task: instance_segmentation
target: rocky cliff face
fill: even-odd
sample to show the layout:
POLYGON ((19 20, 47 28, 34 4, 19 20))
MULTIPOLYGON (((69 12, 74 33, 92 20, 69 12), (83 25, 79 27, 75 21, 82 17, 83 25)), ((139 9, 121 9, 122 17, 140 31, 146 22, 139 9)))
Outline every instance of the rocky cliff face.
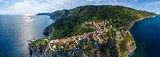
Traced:
MULTIPOLYGON (((29 49, 30 49, 32 55, 30 56, 36 56, 53 57, 51 56, 58 57, 95 57, 93 56, 100 57, 128 57, 133 53, 136 48, 136 44, 133 37, 132 36, 128 30, 128 28, 129 24, 138 19, 146 17, 156 15, 153 13, 148 12, 144 11, 141 11, 125 7, 121 6, 109 6, 102 5, 104 6, 85 6, 79 7, 69 10, 65 10, 60 13, 62 13, 64 14, 56 13, 60 16, 52 18, 59 18, 56 22, 47 27, 45 31, 50 32, 50 37, 49 37, 46 39, 40 39, 35 41, 31 44, 30 45, 29 49), (54 27, 54 31, 53 29, 54 27)), ((52 15, 55 16, 55 14, 52 15)))

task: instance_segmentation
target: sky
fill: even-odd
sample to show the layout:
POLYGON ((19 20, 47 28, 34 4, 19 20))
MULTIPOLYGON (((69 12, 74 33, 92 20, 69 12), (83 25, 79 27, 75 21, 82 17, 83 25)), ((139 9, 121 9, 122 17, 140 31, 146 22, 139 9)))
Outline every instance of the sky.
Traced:
POLYGON ((34 14, 42 12, 53 12, 57 10, 67 9, 71 9, 79 6, 90 5, 120 5, 124 6, 129 7, 140 10, 144 10, 157 13, 158 15, 160 12, 160 0, 0 0, 0 14, 34 14))

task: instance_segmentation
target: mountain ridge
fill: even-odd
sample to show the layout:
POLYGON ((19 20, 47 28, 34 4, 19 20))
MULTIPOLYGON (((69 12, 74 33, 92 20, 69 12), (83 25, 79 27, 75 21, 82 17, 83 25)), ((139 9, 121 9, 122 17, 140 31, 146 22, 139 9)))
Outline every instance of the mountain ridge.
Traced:
MULTIPOLYGON (((45 33, 43 34, 51 34, 46 32, 48 31, 47 30, 50 32, 52 31, 52 29, 48 29, 49 28, 53 28, 53 27, 52 25, 56 25, 54 27, 57 27, 57 29, 60 29, 58 28, 60 25, 56 24, 56 23, 65 22, 63 21, 69 22, 73 22, 68 24, 71 24, 69 25, 64 24, 62 25, 61 23, 62 26, 71 27, 69 28, 72 29, 74 28, 71 28, 72 27, 76 25, 76 26, 80 24, 85 21, 90 20, 94 20, 94 19, 98 20, 99 18, 99 20, 112 19, 117 19, 115 18, 120 19, 129 18, 127 19, 131 18, 129 19, 137 19, 144 18, 140 15, 142 15, 141 13, 141 12, 145 12, 143 15, 144 15, 146 14, 145 18, 146 17, 148 17, 147 14, 149 13, 151 13, 146 11, 141 11, 126 7, 117 5, 113 6, 109 5, 104 5, 100 6, 100 5, 98 6, 89 5, 85 6, 82 6, 72 9, 69 10, 69 13, 64 17, 66 18, 62 17, 61 18, 59 21, 58 18, 56 22, 49 26, 45 29, 45 33), (61 21, 61 19, 69 19, 71 18, 73 20, 67 20, 67 21, 65 20, 61 21), (125 14, 124 11, 127 11, 128 9, 128 14, 125 14), (132 12, 129 12, 129 10, 132 10, 132 12), (135 12, 133 11, 139 11, 137 12, 133 13, 135 12), (126 16, 121 16, 121 15, 125 15, 126 16), (117 8, 119 10, 116 10, 117 8), (78 18, 77 19, 77 20, 74 19, 78 18), (113 10, 114 8, 115 10, 113 10), (97 8, 94 8, 95 7, 97 8), (137 16, 138 15, 140 16, 137 16)), ((126 22, 120 21, 121 23, 125 23, 126 22)), ((57 11, 60 12, 60 11, 61 10, 57 11)), ((124 25, 126 24, 121 24, 124 25)), ((63 9, 62 11, 64 11, 63 9)), ((66 33, 68 33, 67 31, 66 33)))

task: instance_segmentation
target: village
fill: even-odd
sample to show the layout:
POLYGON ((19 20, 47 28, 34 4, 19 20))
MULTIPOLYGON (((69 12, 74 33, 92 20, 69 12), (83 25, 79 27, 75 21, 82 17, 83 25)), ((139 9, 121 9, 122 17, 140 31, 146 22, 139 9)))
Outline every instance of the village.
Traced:
POLYGON ((90 27, 96 29, 96 31, 88 33, 84 33, 83 35, 71 36, 73 37, 59 39, 53 40, 51 40, 49 44, 48 44, 51 50, 56 51, 61 51, 65 49, 68 50, 72 49, 76 50, 80 49, 84 49, 88 47, 94 47, 99 48, 99 45, 103 44, 107 41, 104 40, 108 40, 103 38, 103 37, 105 33, 109 30, 106 25, 108 23, 104 21, 100 22, 97 22, 97 24, 94 20, 93 22, 85 22, 81 25, 83 26, 88 25, 90 25, 90 27))

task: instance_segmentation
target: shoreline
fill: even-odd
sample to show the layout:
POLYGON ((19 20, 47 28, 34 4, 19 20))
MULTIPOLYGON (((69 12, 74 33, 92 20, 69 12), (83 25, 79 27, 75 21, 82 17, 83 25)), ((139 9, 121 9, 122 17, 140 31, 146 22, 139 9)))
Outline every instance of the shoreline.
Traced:
MULTIPOLYGON (((153 17, 157 16, 157 13, 156 15, 150 16, 143 18, 139 18, 141 19, 134 20, 130 23, 129 24, 127 28, 128 30, 129 31, 136 22, 143 20, 147 18, 155 18, 153 17)), ((134 48, 134 49, 129 52, 128 56, 132 56, 134 53, 137 47, 134 48)), ((35 49, 34 46, 32 51, 33 51, 32 53, 34 53, 34 50, 35 49)), ((129 32, 131 35, 133 37, 131 33, 129 32)), ((33 48, 31 47, 30 47, 31 49, 33 48)), ((37 49, 36 48, 36 50, 37 50, 37 49)))
MULTIPOLYGON (((130 30, 136 22, 143 20, 147 18, 154 18, 158 15, 156 13, 156 15, 143 18, 141 18, 137 20, 132 21, 129 25, 128 28, 128 30, 130 30)), ((133 55, 137 47, 133 50, 132 51, 129 55, 129 57, 133 55)), ((132 35, 130 32, 130 31, 128 32, 132 35)), ((132 37, 134 38, 133 35, 132 37)))
POLYGON ((128 26, 128 30, 130 30, 135 23, 139 21, 143 20, 147 18, 154 18, 158 15, 156 14, 157 15, 150 16, 143 18, 141 18, 137 20, 132 21, 128 26))

